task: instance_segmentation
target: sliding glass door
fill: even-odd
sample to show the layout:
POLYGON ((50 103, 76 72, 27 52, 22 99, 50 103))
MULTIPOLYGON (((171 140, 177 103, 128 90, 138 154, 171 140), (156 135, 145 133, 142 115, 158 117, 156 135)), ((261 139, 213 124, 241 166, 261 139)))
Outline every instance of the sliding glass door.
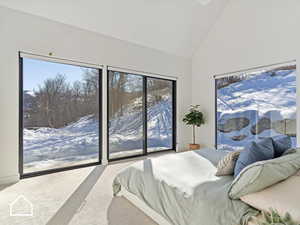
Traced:
POLYGON ((100 163, 100 136, 101 118, 100 114, 101 80, 101 70, 99 69, 79 66, 28 58, 20 58, 20 84, 21 88, 20 99, 20 168, 22 175, 31 174, 44 173, 55 170, 59 170, 98 163, 100 163))
POLYGON ((145 76, 110 70, 108 73, 108 128, 109 132, 108 139, 108 159, 110 160, 136 156, 158 151, 175 149, 175 88, 175 81, 149 77, 145 76))
POLYGON ((173 109, 173 81, 155 78, 147 78, 147 148, 148 152, 154 152, 164 150, 169 150, 173 148, 173 120, 174 116, 173 109))
POLYGON ((121 158, 136 155, 140 155, 144 153, 144 137, 143 133, 144 127, 143 119, 144 111, 144 84, 142 76, 119 72, 109 71, 108 82, 109 86, 108 90, 109 90, 108 116, 109 120, 109 155, 110 159, 121 158))
MULTIPOLYGON (((67 64, 59 60, 54 62, 28 57, 20 57, 20 172, 22 177, 37 175, 90 165, 100 164, 101 158, 101 148, 100 141, 102 124, 101 123, 101 110, 102 86, 101 82, 102 70, 97 68, 93 68, 80 65, 67 64)), ((108 71, 108 102, 107 106, 108 114, 108 159, 110 160, 142 155, 153 152, 176 149, 176 91, 176 81, 150 77, 148 76, 117 71, 108 71)))

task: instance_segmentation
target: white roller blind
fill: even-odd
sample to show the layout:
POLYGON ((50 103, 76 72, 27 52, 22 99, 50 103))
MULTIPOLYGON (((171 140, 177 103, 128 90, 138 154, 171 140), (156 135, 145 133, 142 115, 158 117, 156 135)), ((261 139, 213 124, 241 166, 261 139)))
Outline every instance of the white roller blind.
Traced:
POLYGON ((56 63, 60 63, 64 64, 80 66, 84 67, 93 68, 97 68, 101 69, 104 67, 101 65, 90 63, 83 62, 74 60, 70 60, 57 57, 47 56, 32 53, 24 52, 20 52, 20 57, 28 58, 37 59, 43 60, 56 63))
POLYGON ((250 75, 248 76, 254 75, 259 73, 273 70, 282 67, 295 66, 296 62, 296 60, 293 60, 289 61, 281 63, 272 64, 265 66, 259 66, 248 69, 225 73, 213 75, 215 79, 219 79, 227 77, 233 76, 250 75))
POLYGON ((118 67, 108 66, 108 70, 119 72, 121 72, 133 74, 147 76, 157 78, 159 78, 171 80, 177 80, 178 78, 174 76, 163 75, 149 72, 135 70, 123 68, 122 67, 118 67))

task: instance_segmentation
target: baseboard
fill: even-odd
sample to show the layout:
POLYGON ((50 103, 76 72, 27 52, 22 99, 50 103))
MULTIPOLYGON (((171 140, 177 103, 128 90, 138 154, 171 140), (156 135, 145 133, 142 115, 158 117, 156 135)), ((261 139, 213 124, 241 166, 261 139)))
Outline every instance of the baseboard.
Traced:
POLYGON ((102 159, 102 160, 101 164, 104 165, 108 165, 108 160, 106 159, 102 159))
POLYGON ((3 185, 11 184, 16 183, 20 180, 20 176, 19 174, 15 174, 15 175, 6 176, 2 177, 0 177, 0 186, 3 185))

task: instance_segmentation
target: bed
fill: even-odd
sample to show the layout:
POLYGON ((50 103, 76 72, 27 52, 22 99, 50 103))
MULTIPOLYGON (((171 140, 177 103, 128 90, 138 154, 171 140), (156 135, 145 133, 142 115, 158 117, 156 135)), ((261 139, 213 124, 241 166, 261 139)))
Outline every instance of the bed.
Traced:
POLYGON ((167 155, 155 158, 147 159, 133 164, 119 173, 114 180, 113 185, 114 195, 122 195, 151 217, 156 222, 161 225, 246 225, 251 217, 258 215, 258 211, 255 210, 239 200, 231 200, 228 196, 228 191, 233 179, 231 176, 215 177, 217 163, 227 153, 210 149, 202 149, 198 151, 193 151, 167 155))

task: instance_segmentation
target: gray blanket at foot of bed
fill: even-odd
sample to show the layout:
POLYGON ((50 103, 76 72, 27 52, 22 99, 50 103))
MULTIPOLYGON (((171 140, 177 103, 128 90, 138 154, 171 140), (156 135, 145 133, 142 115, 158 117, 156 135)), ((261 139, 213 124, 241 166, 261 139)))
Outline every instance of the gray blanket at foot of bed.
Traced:
POLYGON ((156 158, 148 159, 135 163, 118 174, 114 181, 113 187, 115 195, 123 188, 135 195, 144 202, 151 208, 175 225, 233 225, 246 224, 250 216, 258 214, 257 212, 239 200, 231 200, 228 196, 228 191, 233 179, 231 176, 219 177, 215 176, 217 163, 226 153, 217 151, 210 149, 166 155, 156 158))

